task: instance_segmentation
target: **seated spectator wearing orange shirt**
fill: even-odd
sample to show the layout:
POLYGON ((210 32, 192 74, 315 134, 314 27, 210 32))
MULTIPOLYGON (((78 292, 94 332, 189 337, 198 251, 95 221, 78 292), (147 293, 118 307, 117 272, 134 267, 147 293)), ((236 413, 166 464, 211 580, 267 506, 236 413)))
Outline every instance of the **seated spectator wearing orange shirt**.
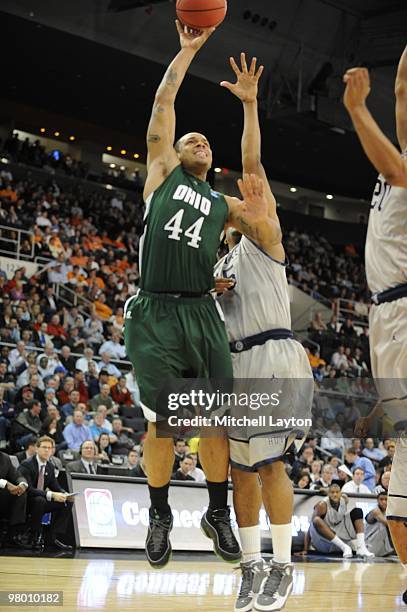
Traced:
POLYGON ((97 271, 92 269, 86 281, 88 285, 88 286, 92 286, 94 284, 101 290, 105 289, 105 283, 101 277, 97 275, 97 271))
POLYGON ((309 361, 312 368, 317 368, 321 365, 326 365, 326 363, 322 358, 321 360, 319 351, 316 351, 313 355, 310 351, 308 354, 309 361))
POLYGON ((8 199, 13 202, 17 202, 17 193, 13 190, 9 184, 4 188, 5 189, 0 190, 0 198, 4 198, 8 199))
POLYGON ((79 286, 82 285, 86 285, 87 283, 85 276, 81 274, 79 265, 74 265, 72 271, 68 272, 67 277, 70 284, 79 286))
POLYGON ((106 321, 112 316, 113 312, 111 308, 106 304, 106 298, 105 294, 101 293, 97 300, 94 301, 95 312, 102 320, 106 321))
POLYGON ((81 249, 76 249, 70 259, 70 263, 74 266, 86 267, 88 259, 88 257, 84 255, 83 250, 81 249))

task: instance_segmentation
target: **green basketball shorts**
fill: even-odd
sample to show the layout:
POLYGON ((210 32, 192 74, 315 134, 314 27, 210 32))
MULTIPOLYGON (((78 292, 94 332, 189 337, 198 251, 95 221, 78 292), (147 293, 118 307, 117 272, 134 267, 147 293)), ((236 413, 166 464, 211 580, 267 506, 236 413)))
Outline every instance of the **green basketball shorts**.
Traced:
POLYGON ((140 290, 138 294, 129 300, 126 307, 124 336, 127 353, 133 365, 145 416, 150 421, 157 421, 157 415, 166 420, 171 413, 165 401, 157 401, 164 384, 172 380, 187 379, 233 379, 233 374, 230 350, 226 330, 215 301, 210 295, 195 298, 177 297, 166 294, 156 294, 140 290))

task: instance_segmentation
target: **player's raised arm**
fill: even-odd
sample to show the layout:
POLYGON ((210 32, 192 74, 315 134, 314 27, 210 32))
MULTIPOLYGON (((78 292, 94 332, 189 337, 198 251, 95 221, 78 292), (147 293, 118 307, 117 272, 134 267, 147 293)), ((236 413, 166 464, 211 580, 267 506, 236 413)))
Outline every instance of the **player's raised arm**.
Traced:
POLYGON ((147 164, 148 175, 145 190, 145 196, 154 191, 163 180, 179 162, 174 147, 176 119, 175 112, 175 99, 189 67, 196 54, 216 28, 209 28, 202 31, 197 31, 182 27, 179 21, 175 23, 179 34, 181 49, 169 66, 156 93, 147 133, 147 147, 148 151, 147 164))
POLYGON ((407 165, 396 148, 381 130, 366 106, 366 99, 370 92, 370 80, 368 70, 364 68, 352 68, 345 73, 344 80, 346 87, 344 97, 344 103, 351 117, 354 126, 366 155, 379 173, 382 174, 388 184, 407 188, 407 165))
POLYGON ((244 201, 226 196, 226 200, 229 207, 229 215, 228 224, 234 227, 243 234, 254 240, 257 244, 273 257, 276 258, 280 255, 274 250, 275 246, 282 249, 281 242, 281 230, 278 222, 270 215, 268 198, 265 189, 264 181, 254 174, 243 174, 243 180, 239 178, 238 185, 244 201))
POLYGON ((245 53, 241 53, 240 61, 241 66, 240 69, 233 57, 230 58, 230 64, 236 76, 236 83, 232 83, 225 81, 221 81, 221 86, 228 89, 232 93, 242 102, 244 111, 244 126, 242 138, 242 165, 244 174, 257 174, 264 182, 265 192, 269 202, 270 214, 278 221, 276 209, 276 202, 272 192, 263 166, 261 162, 261 135, 258 112, 258 104, 257 100, 258 90, 258 83, 264 69, 262 65, 256 70, 257 59, 253 58, 248 69, 245 53))
POLYGON ((395 85, 396 105, 396 121, 398 141, 403 152, 407 149, 407 47, 406 47, 401 57, 399 62, 395 85))

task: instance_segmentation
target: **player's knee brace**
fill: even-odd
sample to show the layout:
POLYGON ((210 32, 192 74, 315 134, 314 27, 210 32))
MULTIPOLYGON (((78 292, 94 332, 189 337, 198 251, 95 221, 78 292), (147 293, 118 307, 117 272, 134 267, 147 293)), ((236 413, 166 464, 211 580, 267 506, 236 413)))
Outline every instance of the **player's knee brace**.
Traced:
POLYGON ((356 520, 361 519, 363 520, 363 511, 359 508, 355 508, 350 511, 350 517, 352 521, 353 524, 356 520))

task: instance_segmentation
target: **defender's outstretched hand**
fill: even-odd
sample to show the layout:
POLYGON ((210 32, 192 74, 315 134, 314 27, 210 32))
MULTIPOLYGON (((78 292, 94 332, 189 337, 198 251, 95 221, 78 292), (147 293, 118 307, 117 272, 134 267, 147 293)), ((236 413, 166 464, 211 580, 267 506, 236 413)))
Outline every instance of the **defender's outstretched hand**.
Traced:
POLYGON ((268 201, 265 195, 264 184, 262 180, 255 174, 243 174, 243 180, 239 178, 238 183, 239 189, 243 198, 242 216, 246 221, 250 221, 258 223, 269 218, 269 210, 268 201))
POLYGON ((258 87, 258 82, 264 70, 264 66, 260 66, 256 73, 256 68, 257 58, 253 58, 251 62, 250 69, 248 69, 246 61, 246 55, 242 51, 241 56, 241 68, 240 70, 233 57, 230 58, 230 64, 237 78, 236 84, 225 81, 223 81, 219 84, 230 91, 243 102, 252 102, 257 99, 258 87))
POLYGON ((343 78, 343 80, 346 86, 344 97, 344 105, 350 113, 355 108, 359 106, 363 106, 370 92, 370 79, 368 69, 358 67, 347 70, 343 78))
POLYGON ((200 30, 196 30, 182 25, 179 20, 176 20, 176 25, 180 38, 180 42, 181 48, 190 48, 197 51, 202 47, 215 30, 217 28, 207 28, 200 30))

